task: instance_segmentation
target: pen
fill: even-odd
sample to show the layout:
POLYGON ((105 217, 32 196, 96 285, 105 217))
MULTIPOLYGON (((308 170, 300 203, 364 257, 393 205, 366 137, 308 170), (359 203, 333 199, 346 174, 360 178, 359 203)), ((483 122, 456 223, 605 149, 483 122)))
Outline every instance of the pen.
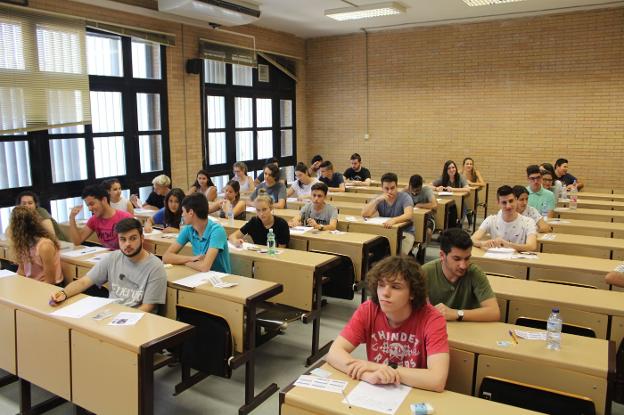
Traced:
POLYGON ((516 344, 519 344, 518 340, 515 334, 512 330, 509 330, 509 333, 512 338, 516 344))
POLYGON ((96 250, 95 248, 91 248, 89 249, 85 249, 80 252, 82 254, 93 252, 97 251, 96 250))
POLYGON ((353 408, 352 407, 344 391, 344 389, 341 389, 341 392, 344 398, 344 399, 348 405, 349 409, 353 408))

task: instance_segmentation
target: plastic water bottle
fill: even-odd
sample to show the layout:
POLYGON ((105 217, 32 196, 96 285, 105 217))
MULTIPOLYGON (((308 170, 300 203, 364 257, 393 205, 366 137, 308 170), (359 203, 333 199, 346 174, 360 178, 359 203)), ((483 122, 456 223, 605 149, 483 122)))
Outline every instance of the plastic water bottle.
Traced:
POLYGON ((233 207, 229 200, 225 200, 223 208, 226 214, 226 216, 228 220, 228 225, 233 227, 234 223, 234 216, 233 207))
POLYGON ((569 207, 572 211, 573 210, 577 209, 577 201, 578 191, 576 181, 573 181, 573 186, 569 193, 569 207))
POLYGON ((548 206, 546 202, 542 202, 542 203, 540 207, 540 213, 546 222, 547 220, 549 211, 548 206))
POLYGON ((568 195, 567 188, 566 186, 562 186, 561 191, 561 199, 567 201, 568 199, 568 195))
POLYGON ((267 240, 268 254, 271 255, 275 255, 276 253, 276 244, 275 235, 272 228, 271 227, 267 236, 267 240))
POLYGON ((547 321, 547 348, 551 350, 559 350, 561 343, 562 320, 559 313, 559 308, 555 307, 552 311, 547 321))

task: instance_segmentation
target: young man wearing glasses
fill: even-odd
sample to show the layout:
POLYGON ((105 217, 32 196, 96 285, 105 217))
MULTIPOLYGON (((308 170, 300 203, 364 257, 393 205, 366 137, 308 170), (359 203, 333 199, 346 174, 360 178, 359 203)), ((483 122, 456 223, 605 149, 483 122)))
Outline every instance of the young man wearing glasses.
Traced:
POLYGON ((553 192, 550 191, 544 188, 542 184, 542 174, 538 165, 531 165, 526 168, 529 184, 526 189, 529 191, 529 206, 531 206, 538 210, 542 216, 547 216, 551 219, 554 215, 554 210, 556 205, 556 201, 553 192))

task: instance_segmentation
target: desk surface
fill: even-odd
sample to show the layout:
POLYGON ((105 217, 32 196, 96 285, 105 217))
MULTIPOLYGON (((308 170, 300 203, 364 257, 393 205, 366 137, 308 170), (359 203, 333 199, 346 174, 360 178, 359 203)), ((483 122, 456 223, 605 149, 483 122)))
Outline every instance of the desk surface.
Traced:
POLYGON ((540 234, 537 241, 542 244, 551 244, 572 245, 597 248, 616 249, 624 249, 624 239, 616 238, 579 235, 560 233, 555 233, 551 234, 540 234))
POLYGON ((620 194, 603 193, 597 192, 588 192, 582 191, 578 193, 578 200, 587 199, 612 200, 615 201, 624 201, 624 195, 620 194))
POLYGON ((566 217, 578 215, 589 216, 596 216, 608 218, 608 217, 615 218, 624 218, 624 211, 601 209, 577 208, 578 209, 560 208, 556 208, 554 211, 562 217, 566 217))
MULTIPOLYGON (((411 403, 428 402, 434 407, 435 413, 441 415, 476 414, 521 415, 538 414, 535 412, 449 391, 439 393, 417 389, 412 389, 395 414, 400 415, 411 415, 409 406, 411 403)), ((343 403, 343 395, 339 394, 301 387, 294 387, 292 385, 287 387, 281 392, 284 396, 282 409, 282 413, 289 415, 298 413, 336 415, 350 414, 359 415, 373 414, 372 411, 356 407, 349 408, 347 404, 343 403)), ((344 392, 348 395, 359 382, 351 379, 326 363, 321 368, 332 373, 331 379, 342 380, 350 382, 344 392)))
MULTIPOLYGON (((53 307, 48 304, 51 293, 60 290, 57 287, 19 276, 0 279, 0 303, 56 321, 73 329, 78 329, 95 337, 117 345, 138 354, 142 346, 160 338, 189 327, 189 325, 146 312, 139 322, 133 326, 109 326, 110 318, 99 321, 94 320, 90 317, 98 312, 94 312, 82 318, 78 319, 51 316, 50 313, 58 309, 88 296, 81 294, 77 295, 67 300, 57 307, 53 307)), ((123 311, 137 311, 115 303, 102 307, 111 311, 114 315, 123 311)))
MULTIPOLYGON (((587 207, 602 209, 624 208, 624 201, 601 200, 593 199, 577 198, 577 205, 582 208, 587 207)), ((558 199, 558 206, 568 205, 570 201, 569 199, 558 199)))
POLYGON ((552 226, 555 230, 560 229, 567 229, 582 228, 599 230, 610 231, 624 231, 624 223, 614 223, 602 221, 594 221, 575 219, 552 219, 548 220, 548 224, 552 226))

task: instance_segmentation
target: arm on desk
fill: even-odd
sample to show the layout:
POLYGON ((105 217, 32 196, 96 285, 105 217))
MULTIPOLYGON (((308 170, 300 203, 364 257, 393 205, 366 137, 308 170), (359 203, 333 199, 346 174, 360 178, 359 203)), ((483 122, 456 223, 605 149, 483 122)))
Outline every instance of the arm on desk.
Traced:
MULTIPOLYGON (((481 302, 479 308, 468 310, 469 309, 463 310, 464 314, 463 321, 484 322, 499 321, 500 317, 500 310, 496 298, 492 297, 481 302)), ((457 321, 458 317, 458 310, 449 307, 442 303, 440 303, 434 306, 443 315, 447 321, 457 321)))
POLYGON ((205 255, 200 255, 189 261, 185 263, 186 266, 195 270, 202 272, 206 272, 210 271, 213 264, 219 252, 218 248, 209 248, 205 255))
POLYGON ((608 284, 617 286, 622 287, 624 287, 624 272, 613 271, 608 273, 605 277, 605 282, 608 284))
POLYGON ((241 229, 238 229, 228 236, 228 240, 232 243, 238 247, 242 246, 243 242, 244 234, 239 230, 241 229))
POLYGON ((51 303, 60 303, 71 297, 75 295, 83 292, 90 288, 94 283, 89 276, 84 276, 79 279, 72 282, 63 289, 55 292, 51 296, 51 303))
POLYGON ((541 233, 549 233, 553 231, 553 229, 542 217, 536 224, 538 232, 541 233))
POLYGON ((394 225, 400 223, 407 222, 411 222, 413 218, 413 207, 411 206, 407 206, 404 208, 404 212, 402 215, 394 217, 386 221, 383 225, 386 228, 390 228, 394 225))
POLYGON ((438 206, 437 200, 434 194, 433 196, 433 193, 428 203, 417 203, 414 207, 425 209, 435 210, 438 206))
POLYGON ((155 304, 141 304, 141 305, 136 308, 142 312, 151 313, 156 309, 157 305, 155 304))
POLYGON ((383 200, 387 200, 387 195, 386 197, 385 193, 371 200, 363 207, 362 212, 362 216, 366 218, 374 216, 377 211, 377 205, 383 200))
POLYGON ((176 241, 174 241, 163 255, 162 259, 163 263, 167 264, 180 265, 184 265, 191 261, 195 261, 202 256, 195 256, 181 255, 177 253, 182 249, 183 245, 182 245, 176 241))
POLYGON ((344 183, 340 183, 338 187, 328 187, 328 191, 331 192, 346 192, 345 183, 343 182, 344 183))
POLYGON ((273 204, 273 208, 276 209, 285 209, 286 207, 286 199, 284 198, 279 198, 278 201, 273 204))
POLYGON ((529 251, 533 252, 537 250, 537 237, 535 233, 528 235, 524 244, 520 244, 514 243, 507 241, 503 241, 503 246, 512 248, 519 252, 524 251, 529 251))

